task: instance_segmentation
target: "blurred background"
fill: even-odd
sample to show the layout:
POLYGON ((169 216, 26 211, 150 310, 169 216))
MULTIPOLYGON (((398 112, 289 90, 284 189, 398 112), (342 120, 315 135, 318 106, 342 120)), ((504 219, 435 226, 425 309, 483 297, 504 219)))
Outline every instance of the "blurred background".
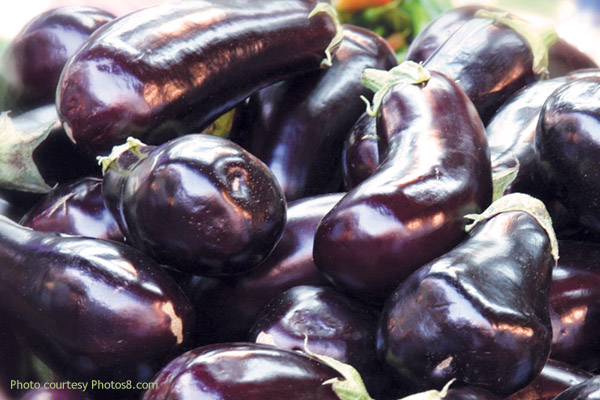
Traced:
MULTIPOLYGON (((397 48, 400 55, 407 42, 430 20, 448 8, 470 4, 479 4, 498 7, 515 13, 527 19, 541 23, 553 23, 561 37, 591 56, 596 62, 600 62, 600 0, 332 0, 340 11, 343 21, 360 25, 367 25, 388 39, 397 48)), ((137 9, 165 2, 165 0, 28 0, 13 3, 0 14, 0 37, 7 38, 13 37, 32 17, 45 10, 64 5, 86 5, 100 7, 121 16, 137 9)))

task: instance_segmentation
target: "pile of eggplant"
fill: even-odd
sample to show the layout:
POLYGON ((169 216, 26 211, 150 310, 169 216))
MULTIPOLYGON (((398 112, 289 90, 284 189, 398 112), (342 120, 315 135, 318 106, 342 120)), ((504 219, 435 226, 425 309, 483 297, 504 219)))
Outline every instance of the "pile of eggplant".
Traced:
POLYGON ((186 0, 146 8, 118 17, 98 8, 69 6, 46 11, 30 21, 1 54, 0 178, 0 399, 177 399, 312 400, 481 399, 536 400, 598 399, 600 388, 600 70, 593 60, 559 37, 552 27, 535 25, 504 10, 470 5, 442 13, 413 38, 401 63, 388 42, 369 29, 340 23, 333 4, 320 0, 186 0))

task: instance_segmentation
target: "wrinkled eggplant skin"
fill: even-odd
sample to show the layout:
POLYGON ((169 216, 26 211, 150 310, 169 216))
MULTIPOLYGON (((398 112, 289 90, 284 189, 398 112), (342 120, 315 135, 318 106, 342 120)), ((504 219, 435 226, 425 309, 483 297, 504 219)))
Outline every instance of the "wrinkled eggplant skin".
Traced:
POLYGON ((600 398, 600 376, 596 376, 569 388, 554 398, 553 400, 592 400, 600 398))
POLYGON ((479 18, 472 18, 467 21, 456 30, 423 64, 425 68, 443 73, 455 81, 473 102, 484 124, 488 122, 500 106, 516 91, 540 78, 533 70, 533 54, 528 44, 522 37, 509 27, 494 23, 491 19, 479 18))
POLYGON ((542 175, 549 188, 582 225, 600 233, 600 172, 597 161, 600 156, 600 138, 596 133, 600 127, 600 100, 597 95, 600 85, 600 77, 587 77, 569 82, 562 86, 552 93, 543 106, 535 136, 535 151, 542 175))
POLYGON ((154 379, 159 388, 147 390, 143 400, 194 400, 227 399, 261 400, 270 399, 319 400, 340 400, 329 385, 323 385, 324 381, 339 376, 333 369, 300 353, 252 343, 225 343, 200 347, 183 354, 171 361, 154 379))
POLYGON ((205 134, 191 134, 172 140, 158 147, 145 158, 132 165, 120 191, 120 203, 126 229, 125 234, 129 243, 150 255, 159 262, 181 271, 204 276, 224 276, 242 273, 258 265, 272 250, 281 236, 285 225, 286 213, 286 201, 274 176, 262 162, 241 147, 224 138, 205 134))
POLYGON ((25 26, 9 44, 0 62, 6 84, 6 97, 4 107, 17 112, 29 110, 45 104, 54 103, 57 85, 61 71, 68 60, 96 30, 114 18, 112 14, 106 11, 95 7, 73 6, 65 6, 46 11, 38 15, 28 22, 25 26))
POLYGON ((550 303, 553 332, 553 339, 551 357, 560 360, 589 371, 597 371, 600 367, 600 339, 597 334, 600 329, 600 245, 596 243, 591 243, 572 241, 560 241, 559 246, 561 255, 558 264, 554 269, 550 297, 550 303))
POLYGON ((100 169, 95 159, 77 148, 69 138, 59 122, 55 104, 48 104, 30 110, 12 119, 16 128, 22 130, 37 129, 53 122, 53 126, 48 135, 33 151, 33 159, 43 179, 50 187, 60 183, 69 183, 77 179, 89 176, 100 176, 100 169))
POLYGON ((466 237, 464 214, 481 212, 491 201, 491 175, 488 149, 483 126, 471 102, 454 83, 439 73, 431 72, 431 80, 418 86, 405 84, 395 85, 384 97, 377 123, 378 137, 388 151, 376 173, 349 192, 322 220, 315 236, 314 255, 315 264, 334 284, 367 301, 382 303, 400 282, 422 265, 445 253, 466 237))
POLYGON ((286 0, 275 2, 267 0, 249 2, 242 0, 226 0, 213 3, 195 1, 170 3, 142 9, 117 19, 108 24, 81 48, 65 67, 58 85, 57 106, 62 121, 72 140, 95 155, 108 153, 113 146, 123 143, 128 136, 134 136, 149 144, 159 144, 180 135, 201 131, 213 120, 262 87, 290 76, 318 69, 325 55, 324 51, 335 35, 335 26, 330 16, 322 13, 306 18, 317 4, 317 0, 286 0))
POLYGON ((0 293, 3 299, 0 309, 10 320, 10 325, 31 351, 63 379, 83 380, 96 379, 120 381, 127 380, 146 381, 171 358, 186 350, 195 324, 193 308, 181 290, 159 265, 142 253, 129 246, 112 241, 34 231, 2 218, 0 222, 0 293))
POLYGON ((346 25, 343 28, 344 36, 331 67, 279 83, 265 88, 250 98, 248 106, 252 117, 242 135, 241 143, 245 148, 265 162, 275 175, 289 201, 320 194, 336 192, 342 183, 341 161, 343 144, 352 126, 364 111, 365 105, 360 96, 371 98, 373 93, 361 83, 360 78, 366 67, 387 70, 397 65, 396 57, 388 43, 378 35, 363 28, 346 25))
POLYGON ((102 194, 102 179, 91 177, 81 179, 72 183, 57 186, 48 194, 19 221, 20 224, 38 231, 62 233, 81 236, 85 236, 102 239, 108 239, 124 242, 124 237, 113 215, 105 206, 102 194))
POLYGON ((506 400, 551 400, 559 394, 570 387, 578 384, 594 376, 592 373, 574 367, 566 363, 558 361, 552 359, 548 359, 541 372, 534 380, 534 381, 524 388, 506 398, 506 400))
MULTIPOLYGON (((359 372, 370 394, 376 398, 381 398, 388 386, 392 384, 391 377, 385 373, 376 353, 375 341, 377 324, 379 313, 375 308, 367 306, 331 287, 297 286, 276 297, 265 307, 258 317, 248 337, 249 341, 294 351, 303 351, 307 339, 307 348, 314 353, 327 356, 351 365, 359 372)), ((389 398, 398 398, 396 395, 389 398)))
POLYGON ((376 119, 364 113, 356 122, 351 129, 345 141, 342 156, 343 175, 345 188, 349 190, 353 188, 365 180, 373 174, 379 165, 379 147, 376 126, 376 119))
POLYGON ((419 269, 398 287, 387 301, 380 320, 377 343, 380 357, 403 379, 420 389, 440 388, 453 377, 464 384, 482 387, 498 395, 509 395, 529 384, 541 372, 550 351, 552 331, 548 306, 548 298, 553 262, 550 250, 550 241, 546 233, 532 216, 524 212, 512 211, 499 214, 475 228, 470 237, 448 253, 419 269))
POLYGON ((319 221, 342 197, 342 193, 315 196, 288 203, 286 223, 282 236, 270 255, 259 265, 247 273, 226 279, 202 278, 194 277, 186 287, 186 291, 197 309, 199 323, 211 329, 197 330, 204 335, 196 338, 197 345, 221 342, 246 341, 249 333, 261 310, 274 298, 287 290, 299 285, 330 286, 329 282, 317 269, 312 258, 314 237, 319 221))

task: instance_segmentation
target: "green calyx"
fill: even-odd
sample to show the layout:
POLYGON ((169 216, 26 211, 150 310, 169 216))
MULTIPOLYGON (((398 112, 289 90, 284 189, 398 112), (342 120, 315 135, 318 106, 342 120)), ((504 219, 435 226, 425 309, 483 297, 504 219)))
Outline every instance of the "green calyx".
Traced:
POLYGON ((361 98, 367 105, 367 114, 373 117, 377 116, 379 112, 384 95, 396 84, 400 83, 415 84, 419 84, 430 80, 430 72, 422 66, 422 64, 411 61, 406 61, 388 71, 367 68, 363 72, 361 78, 361 83, 375 93, 371 104, 365 97, 361 96, 361 98))
POLYGON ((326 13, 331 17, 335 27, 336 33, 331 41, 325 50, 325 58, 321 62, 321 67, 330 67, 332 64, 333 56, 333 52, 339 45, 343 39, 344 35, 342 25, 339 20, 337 11, 333 5, 326 3, 318 3, 313 10, 309 13, 308 18, 310 18, 318 14, 322 13, 326 13))
POLYGON ((476 225, 493 217, 503 212, 516 211, 526 212, 536 219, 536 220, 546 232, 550 240, 551 246, 551 252, 555 262, 559 259, 558 247, 558 241, 553 227, 551 218, 543 202, 529 195, 521 193, 512 193, 501 197, 495 201, 485 210, 480 214, 469 214, 464 217, 473 221, 465 227, 467 232, 471 232, 476 225))
POLYGON ((140 158, 145 158, 146 156, 139 151, 139 147, 147 146, 139 140, 132 137, 128 137, 125 143, 121 145, 114 146, 108 156, 101 156, 97 157, 97 161, 102 168, 103 175, 108 169, 120 156, 122 154, 128 151, 132 152, 134 154, 140 158))
POLYGON ((507 12, 500 12, 481 9, 474 14, 475 17, 491 19, 496 23, 507 26, 512 29, 525 39, 529 45, 533 54, 533 72, 544 77, 548 75, 549 54, 549 48, 558 41, 558 36, 554 27, 550 25, 540 27, 514 17, 507 12))

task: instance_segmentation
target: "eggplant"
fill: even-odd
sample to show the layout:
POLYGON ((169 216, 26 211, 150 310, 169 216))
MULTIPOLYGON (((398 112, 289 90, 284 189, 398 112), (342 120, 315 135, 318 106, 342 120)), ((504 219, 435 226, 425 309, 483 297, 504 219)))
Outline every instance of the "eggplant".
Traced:
POLYGON ((26 111, 45 104, 54 103, 59 77, 64 66, 68 60, 96 30, 114 18, 112 14, 106 11, 95 7, 75 6, 65 6, 48 10, 38 15, 28 22, 18 34, 11 40, 0 61, 0 66, 6 87, 4 97, 3 110, 11 109, 16 112, 26 111))
POLYGON ((342 161, 344 184, 346 189, 349 190, 361 183, 373 174, 379 165, 380 161, 379 156, 379 146, 376 127, 376 119, 365 112, 356 122, 351 129, 344 143, 344 147, 342 153, 342 161))
POLYGON ((600 326, 600 244, 563 240, 558 243, 561 250, 561 256, 557 265, 554 269, 550 294, 551 317, 553 333, 551 357, 589 371, 598 371, 600 367, 600 339, 597 334, 600 326))
POLYGON ((12 385, 13 382, 24 382, 29 380, 31 367, 27 352, 19 341, 15 333, 11 328, 6 317, 1 316, 3 325, 0 328, 0 398, 5 399, 12 399, 18 392, 17 388, 12 385))
POLYGON ((124 242, 124 237, 113 215, 105 206, 102 191, 102 182, 100 178, 89 177, 78 180, 72 183, 57 186, 27 213, 19 222, 22 225, 38 231, 62 233, 104 239, 109 239, 124 242))
POLYGON ((248 336, 249 341, 294 351, 304 351, 305 344, 310 352, 330 357, 354 367, 360 374, 370 394, 379 399, 388 393, 386 398, 399 398, 391 393, 399 393, 402 388, 394 386, 390 375, 385 372, 377 356, 375 344, 376 331, 379 314, 377 309, 365 305, 330 287, 319 287, 302 285, 291 288, 275 298, 262 310, 248 336))
MULTIPOLYGON (((314 260, 319 270, 336 285, 367 301, 382 303, 400 282, 422 265, 448 251, 466 237, 464 215, 481 211, 491 202, 492 188, 489 154, 483 126, 472 103, 454 82, 432 70, 429 79, 417 84, 397 82, 383 97, 377 123, 378 137, 388 151, 375 174, 348 192, 322 220, 316 232, 314 247, 314 260)), ((411 67, 428 76, 417 63, 400 65, 411 73, 411 67)))
POLYGON ((112 241, 34 231, 0 216, 0 294, 3 300, 0 305, 0 312, 6 316, 11 326, 31 351, 63 379, 80 381, 89 380, 145 382, 169 360, 187 349, 195 325, 193 308, 181 290, 159 265, 147 256, 132 247, 112 241))
POLYGON ((199 345, 221 342, 244 341, 248 339, 248 334, 263 308, 273 299, 287 290, 299 285, 330 286, 329 282, 317 269, 312 258, 314 237, 319 221, 341 198, 343 194, 328 194, 306 198, 288 203, 286 224, 280 240, 268 257, 255 268, 241 275, 219 279, 202 277, 194 277, 184 288, 197 309, 198 322, 211 329, 197 329, 203 336, 198 335, 195 342, 199 345))
POLYGON ((543 203, 531 200, 539 210, 520 210, 512 205, 522 202, 522 195, 500 198, 500 203, 507 202, 512 206, 502 208, 496 202, 492 205, 497 211, 488 211, 471 232, 471 236, 449 252, 420 268, 398 286, 386 303, 379 322, 377 346, 380 357, 394 371, 398 379, 408 382, 416 388, 439 388, 452 379, 464 384, 481 387, 499 395, 509 395, 530 384, 543 368, 551 349, 552 331, 549 310, 549 294, 552 270, 557 254, 553 242, 549 215, 545 220, 533 216, 543 212, 543 203))
POLYGON ((338 373, 327 365, 300 353, 276 348, 271 346, 248 343, 227 343, 204 346, 194 349, 172 360, 153 380, 159 387, 147 390, 143 400, 181 400, 236 399, 253 400, 276 399, 312 400, 340 400, 329 385, 322 385, 325 381, 338 377, 338 373))
POLYGON ((325 4, 312 0, 261 0, 249 2, 242 0, 172 2, 142 9, 112 21, 82 47, 65 66, 58 85, 56 101, 61 120, 70 137, 77 145, 95 155, 108 153, 113 146, 122 144, 130 135, 150 144, 159 144, 184 134, 200 132, 215 119, 254 92, 270 84, 291 76, 319 69, 324 58, 327 64, 339 41, 339 23, 330 13, 320 12, 325 4))
POLYGON ((550 189, 564 205, 577 219, 580 224, 596 232, 600 232, 600 170, 597 166, 597 160, 600 155, 600 140, 596 134, 600 126, 600 101, 597 97, 597 93, 600 88, 600 76, 577 79, 567 83, 556 90, 549 96, 542 109, 538 126, 536 130, 534 142, 537 160, 540 166, 541 174, 550 189))
POLYGON ((364 68, 389 69, 397 65, 395 54, 387 42, 375 33, 359 27, 343 25, 343 38, 337 51, 331 67, 269 86, 249 98, 247 115, 251 116, 242 126, 242 130, 232 139, 262 160, 273 172, 281 186, 288 201, 325 193, 336 192, 342 185, 341 158, 344 141, 351 127, 364 111, 364 104, 360 96, 370 97, 370 91, 361 84, 360 78, 364 68))
POLYGON ((103 191, 106 200, 117 199, 116 205, 107 207, 118 221, 128 243, 140 249, 161 263, 183 272, 206 276, 225 276, 243 273, 258 265, 272 250, 281 236, 285 225, 286 203, 277 181, 265 164, 239 146, 224 138, 205 134, 190 134, 171 140, 145 154, 144 145, 131 140, 122 148, 117 146, 115 153, 103 160, 107 172, 103 191), (137 162, 115 163, 122 156, 129 159, 132 155, 139 156, 137 162), (106 178, 110 175, 118 178, 106 178))
POLYGON ((548 359, 541 372, 529 385, 506 398, 506 400, 550 400, 562 392, 570 387, 578 384, 594 376, 593 374, 587 371, 579 369, 563 362, 557 361, 552 359, 548 359))
POLYGON ((569 388, 554 398, 553 400, 592 400, 600 398, 600 376, 596 376, 569 388))

